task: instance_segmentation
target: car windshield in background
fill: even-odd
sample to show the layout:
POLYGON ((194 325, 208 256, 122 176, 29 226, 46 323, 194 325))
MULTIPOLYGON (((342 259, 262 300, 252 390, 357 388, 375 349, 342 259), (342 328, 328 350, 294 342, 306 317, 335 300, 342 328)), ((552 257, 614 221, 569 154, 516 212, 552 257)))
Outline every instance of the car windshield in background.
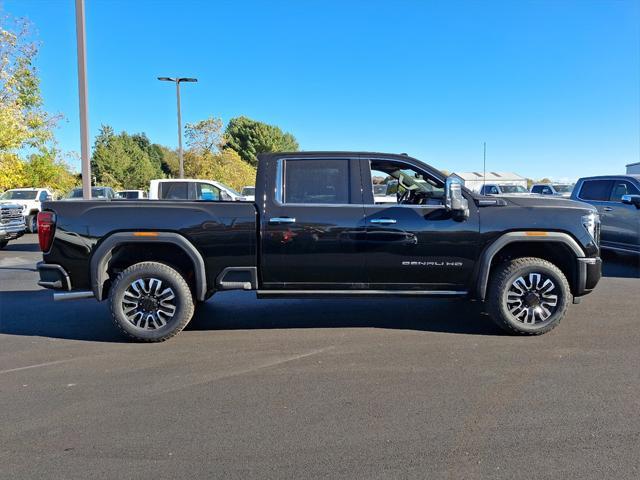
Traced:
POLYGON ((573 189, 573 185, 559 184, 554 184, 553 187, 558 193, 571 193, 573 189))
POLYGON ((226 189, 229 192, 235 196, 242 196, 241 194, 233 189, 227 185, 220 183, 220 185, 226 189))
POLYGON ((501 185, 500 188, 503 193, 528 193, 527 189, 521 186, 517 185, 501 185))
POLYGON ((33 200, 36 198, 37 192, 28 190, 19 190, 17 191, 10 191, 6 192, 0 196, 0 200, 33 200))
POLYGON ((242 196, 251 196, 255 194, 255 187, 244 187, 242 191, 242 196))
POLYGON ((137 191, 122 191, 124 192, 119 192, 118 195, 120 198, 127 199, 138 199, 139 195, 137 191))
MULTIPOLYGON (((93 198, 106 198, 107 196, 106 189, 99 187, 92 187, 91 194, 93 198)), ((74 188, 69 194, 66 198, 83 198, 83 193, 82 188, 74 188)))

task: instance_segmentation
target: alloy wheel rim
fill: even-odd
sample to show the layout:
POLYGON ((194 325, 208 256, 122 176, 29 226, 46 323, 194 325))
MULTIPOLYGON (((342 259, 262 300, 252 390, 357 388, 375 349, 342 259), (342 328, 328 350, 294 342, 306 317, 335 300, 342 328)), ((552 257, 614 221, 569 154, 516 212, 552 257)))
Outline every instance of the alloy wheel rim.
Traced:
POLYGON ((541 273, 533 272, 526 275, 520 276, 514 280, 507 292, 506 303, 510 314, 518 321, 526 325, 537 325, 545 323, 549 320, 556 311, 558 306, 558 290, 554 281, 548 276, 541 273))
POLYGON ((128 321, 135 327, 144 330, 156 330, 166 325, 174 316, 177 309, 175 292, 161 280, 156 278, 141 278, 133 281, 125 290, 122 302, 122 306, 123 312, 128 321))

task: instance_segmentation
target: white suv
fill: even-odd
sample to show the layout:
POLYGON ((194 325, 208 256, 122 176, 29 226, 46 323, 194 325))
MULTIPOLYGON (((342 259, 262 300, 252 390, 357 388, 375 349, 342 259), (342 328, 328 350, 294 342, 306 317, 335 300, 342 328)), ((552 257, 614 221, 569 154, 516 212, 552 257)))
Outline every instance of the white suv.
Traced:
POLYGON ((0 196, 0 203, 6 203, 17 204, 22 207, 22 212, 26 225, 26 230, 33 233, 37 233, 37 215, 41 210, 42 202, 53 199, 51 191, 45 188, 20 188, 8 190, 0 196))

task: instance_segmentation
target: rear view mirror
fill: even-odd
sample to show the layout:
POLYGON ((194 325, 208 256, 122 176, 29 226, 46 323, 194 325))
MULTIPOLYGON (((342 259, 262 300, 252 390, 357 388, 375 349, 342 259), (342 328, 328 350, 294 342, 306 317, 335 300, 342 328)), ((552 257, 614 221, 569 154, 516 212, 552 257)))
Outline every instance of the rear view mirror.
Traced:
POLYGON ((621 199, 623 203, 636 206, 636 208, 640 208, 640 195, 623 195, 621 199))
POLYGON ((449 176, 446 180, 445 185, 445 205, 447 209, 452 212, 455 216, 461 220, 468 218, 469 214, 469 208, 467 199, 464 196, 462 192, 462 183, 460 179, 456 177, 449 176))

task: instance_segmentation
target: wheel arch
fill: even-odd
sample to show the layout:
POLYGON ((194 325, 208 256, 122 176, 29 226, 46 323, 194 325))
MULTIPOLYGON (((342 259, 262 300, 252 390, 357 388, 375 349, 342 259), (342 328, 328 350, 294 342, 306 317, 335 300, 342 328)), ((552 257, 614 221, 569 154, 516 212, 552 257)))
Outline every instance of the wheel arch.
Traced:
POLYGON ((194 295, 199 300, 205 300, 207 289, 206 271, 203 257, 194 245, 182 235, 171 232, 155 232, 151 235, 147 232, 118 232, 110 235, 102 240, 91 256, 90 265, 91 285, 96 299, 100 301, 104 299, 105 285, 109 277, 108 265, 116 248, 123 246, 133 244, 140 246, 148 245, 153 246, 170 245, 179 249, 193 266, 194 278, 194 295))
MULTIPOLYGON (((557 250, 562 249, 564 253, 570 252, 571 256, 571 262, 567 262, 562 265, 557 265, 565 274, 573 290, 578 290, 583 282, 584 270, 579 267, 577 259, 585 256, 583 249, 573 237, 566 233, 560 232, 540 232, 518 231, 503 234, 486 248, 482 254, 478 263, 476 289, 476 298, 485 301, 488 284, 494 260, 499 257, 501 253, 506 253, 511 248, 521 247, 524 252, 530 246, 530 250, 538 251, 546 246, 557 250)), ((523 254, 519 256, 536 256, 529 254, 523 254)), ((541 258, 549 259, 546 255, 541 258)))

